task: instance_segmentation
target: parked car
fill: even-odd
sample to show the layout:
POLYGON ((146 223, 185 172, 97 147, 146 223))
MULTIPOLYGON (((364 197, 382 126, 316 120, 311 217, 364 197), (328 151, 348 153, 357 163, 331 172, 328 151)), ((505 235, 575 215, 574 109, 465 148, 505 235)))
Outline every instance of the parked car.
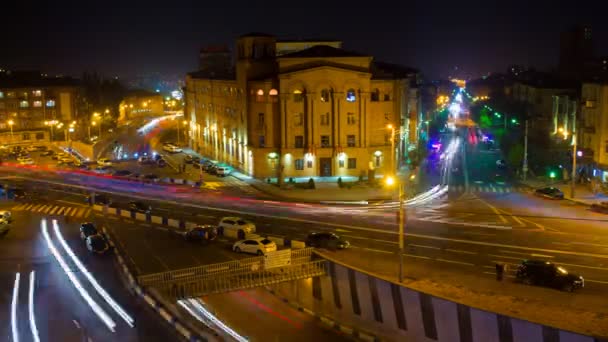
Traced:
POLYGON ((43 152, 42 151, 41 156, 52 156, 56 153, 52 150, 47 150, 43 152))
POLYGON ((111 174, 113 169, 109 166, 97 166, 94 170, 93 168, 93 172, 100 174, 111 174))
POLYGON ((33 165, 35 164, 34 160, 28 157, 19 157, 17 160, 20 165, 33 165))
POLYGON ((100 158, 97 160, 97 164, 100 166, 106 166, 111 167, 113 165, 112 161, 111 161, 107 158, 100 158))
POLYGON ((159 180, 159 176, 154 174, 145 174, 142 178, 145 180, 150 181, 157 182, 159 180))
POLYGON ((9 190, 9 198, 12 198, 16 200, 21 200, 25 199, 29 197, 29 194, 24 190, 20 188, 14 188, 16 189, 9 190))
POLYGON ((188 164, 192 164, 193 163, 193 159, 192 155, 187 154, 184 158, 184 162, 188 164))
POLYGON ((87 249, 92 253, 101 254, 105 254, 110 248, 109 244, 107 240, 103 235, 99 234, 89 235, 85 240, 87 249))
POLYGON ((565 268, 546 261, 538 260, 523 260, 521 264, 517 267, 516 278, 517 280, 529 285, 538 285, 556 288, 569 292, 584 287, 584 280, 582 276, 568 272, 565 268))
POLYGON ((217 235, 217 227, 210 225, 200 225, 188 229, 184 232, 181 233, 186 240, 191 241, 211 241, 216 239, 217 235))
MULTIPOLYGON (((110 198, 106 195, 102 194, 96 194, 95 197, 95 204, 100 205, 110 205, 112 202, 110 198)), ((85 202, 91 204, 92 198, 91 200, 91 196, 87 196, 85 202)))
POLYGON ((142 213, 150 213, 151 211, 151 206, 149 205, 147 205, 140 201, 132 201, 130 202, 129 203, 129 208, 130 210, 142 213))
POLYGON ((96 228, 93 223, 89 222, 86 222, 81 224, 80 229, 80 236, 83 241, 90 237, 90 236, 98 234, 98 232, 96 228))
POLYGON ((240 238, 244 238, 246 234, 255 233, 256 229, 255 224, 238 217, 224 217, 219 221, 218 229, 222 231, 224 235, 235 235, 240 238))
POLYGON ((535 191, 535 195, 546 198, 555 199, 564 199, 564 193, 560 190, 558 188, 552 187, 546 187, 544 188, 538 189, 535 191))
POLYGON ((163 146, 163 150, 167 152, 173 153, 177 153, 182 152, 182 149, 180 147, 170 144, 166 144, 163 146))
POLYGON ((13 221, 12 217, 12 213, 10 211, 6 210, 0 210, 0 220, 4 220, 10 223, 11 222, 13 221))
POLYGON ((217 167, 215 170, 215 174, 220 177, 223 177, 227 176, 231 173, 231 169, 227 167, 217 167))
POLYGON ((154 164, 155 162, 156 161, 152 158, 148 156, 140 156, 138 159, 138 163, 142 165, 150 164, 154 164))
POLYGON ((118 177, 127 177, 131 175, 132 173, 131 171, 127 170, 117 170, 111 175, 118 177))
POLYGON ((602 213, 607 214, 608 214, 608 202, 604 202, 606 201, 598 203, 593 203, 591 206, 591 210, 602 213))
POLYGON ((307 246, 312 247, 324 248, 331 249, 344 249, 349 247, 350 243, 337 235, 333 233, 329 232, 313 232, 308 235, 305 242, 307 246))
POLYGON ((277 250, 276 243, 266 238, 259 238, 255 239, 249 239, 238 241, 234 244, 232 248, 234 252, 241 253, 246 253, 259 255, 259 256, 267 254, 269 252, 273 252, 277 250))

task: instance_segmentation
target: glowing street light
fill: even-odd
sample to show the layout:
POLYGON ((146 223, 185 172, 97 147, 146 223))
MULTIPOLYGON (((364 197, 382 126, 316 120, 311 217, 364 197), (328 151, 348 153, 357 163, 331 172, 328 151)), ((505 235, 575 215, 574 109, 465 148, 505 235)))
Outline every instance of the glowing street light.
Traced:
POLYGON ((11 141, 13 138, 13 125, 16 123, 12 120, 8 120, 7 124, 9 125, 11 134, 11 141))

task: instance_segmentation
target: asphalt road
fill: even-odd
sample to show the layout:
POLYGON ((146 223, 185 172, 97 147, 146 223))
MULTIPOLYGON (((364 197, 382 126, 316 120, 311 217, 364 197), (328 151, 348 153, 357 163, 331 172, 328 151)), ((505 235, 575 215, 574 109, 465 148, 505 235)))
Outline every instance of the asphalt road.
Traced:
MULTIPOLYGON (((47 215, 23 211, 13 211, 14 220, 11 231, 0 241, 2 248, 0 280, 3 295, 1 300, 5 309, 0 312, 0 318, 2 322, 0 336, 11 336, 10 306, 16 271, 22 272, 17 314, 18 322, 18 330, 23 340, 31 340, 31 332, 29 326, 28 296, 29 276, 30 271, 36 272, 35 302, 35 315, 40 338, 44 341, 81 341, 85 338, 89 338, 93 341, 108 341, 112 340, 131 341, 161 341, 174 340, 175 336, 171 335, 163 322, 142 303, 129 293, 121 279, 110 255, 102 257, 90 255, 79 237, 78 223, 65 224, 60 218, 60 226, 63 236, 85 266, 106 290, 136 321, 136 328, 131 328, 100 298, 80 273, 75 274, 91 295, 113 318, 117 325, 116 332, 112 333, 98 318, 80 296, 50 252, 41 233, 40 220, 47 215)), ((61 249, 59 243, 54 235, 49 220, 50 235, 57 247, 61 249)), ((14 203, 0 202, 0 208, 14 207, 14 203)), ((71 268, 77 269, 70 261, 71 268)), ((62 253, 67 260, 67 255, 62 253)))

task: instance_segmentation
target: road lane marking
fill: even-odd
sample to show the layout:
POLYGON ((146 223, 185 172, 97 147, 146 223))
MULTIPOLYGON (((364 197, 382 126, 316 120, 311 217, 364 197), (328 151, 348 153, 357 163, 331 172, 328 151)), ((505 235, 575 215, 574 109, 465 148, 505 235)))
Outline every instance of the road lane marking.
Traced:
POLYGON ((457 264, 471 266, 475 266, 474 264, 470 263, 457 261, 444 259, 440 258, 435 259, 438 261, 449 263, 452 263, 457 264))
POLYGON ((433 260, 429 257, 415 255, 404 253, 403 256, 411 257, 416 258, 424 259, 429 260, 433 260))
POLYGON ((477 254, 476 252, 472 252, 468 251, 453 249, 445 249, 445 251, 447 251, 457 253, 468 254, 473 255, 477 254))
POLYGON ((514 215, 511 217, 518 223, 520 227, 524 227, 526 226, 524 222, 520 219, 519 218, 518 216, 514 215))
POLYGON ((602 284, 608 284, 608 281, 602 281, 589 279, 585 278, 585 282, 599 283, 602 284))
POLYGON ((477 227, 493 229, 500 230, 512 230, 512 227, 506 226, 502 226, 480 223, 451 221, 443 219, 434 220, 417 218, 413 218, 410 220, 415 221, 431 222, 447 224, 452 225, 459 225, 471 227, 477 227))
POLYGON ((390 244, 398 244, 398 242, 394 241, 378 239, 374 239, 365 237, 348 235, 342 235, 342 237, 350 238, 354 239, 358 239, 363 240, 372 241, 390 244))
POLYGON ((73 201, 61 200, 57 200, 57 202, 60 202, 69 204, 79 206, 86 206, 82 203, 74 202, 73 201))
MULTIPOLYGON (((495 275, 494 276, 497 274, 494 272, 483 272, 483 274, 495 275)), ((516 277, 511 275, 505 274, 507 275, 503 275, 509 278, 514 278, 516 277)))
POLYGON ((608 248, 608 245, 602 244, 587 243, 583 242, 572 242, 571 244, 581 245, 588 246, 597 247, 608 248))
POLYGON ((408 243, 408 246, 424 248, 439 250, 441 249, 440 247, 430 246, 414 244, 410 243, 409 245, 408 243))
POLYGON ((550 258, 554 258, 554 256, 540 254, 532 253, 531 256, 533 257, 550 258))
POLYGON ((360 249, 366 250, 368 251, 380 253, 387 254, 393 254, 396 252, 391 251, 387 251, 378 249, 363 247, 355 246, 351 246, 360 249))
POLYGON ((497 208, 480 198, 479 197, 479 201, 480 201, 488 206, 498 216, 503 223, 503 224, 507 224, 508 222, 500 212, 497 208))
POLYGON ((521 257, 515 257, 499 255, 490 254, 486 254, 491 257, 503 258, 519 260, 523 260, 522 259, 521 257))
POLYGON ((588 266, 573 264, 558 262, 556 262, 557 264, 566 266, 575 267, 585 268, 601 270, 606 271, 608 271, 608 268, 606 267, 588 266))

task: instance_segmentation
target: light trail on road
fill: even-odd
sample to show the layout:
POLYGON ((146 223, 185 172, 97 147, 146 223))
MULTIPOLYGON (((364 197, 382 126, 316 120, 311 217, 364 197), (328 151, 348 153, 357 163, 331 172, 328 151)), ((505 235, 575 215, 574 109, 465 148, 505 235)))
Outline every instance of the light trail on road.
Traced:
POLYGON ((40 339, 35 316, 34 304, 35 274, 35 270, 30 272, 29 280, 28 303, 29 317, 30 329, 34 342, 40 342, 40 339))
POLYGON ((19 342, 19 336, 17 316, 18 299, 20 282, 20 274, 21 273, 17 272, 15 278, 12 297, 11 306, 11 322, 12 342, 19 342))
POLYGON ((106 302, 130 327, 134 327, 134 320, 105 290, 90 273, 71 249, 63 237, 56 220, 53 220, 53 226, 55 234, 63 248, 80 271, 94 288, 97 292, 106 302))
POLYGON ((102 321, 106 325, 110 331, 115 332, 116 323, 112 319, 99 304, 95 302, 76 277, 56 247, 49 236, 46 218, 41 221, 41 229, 49 249, 69 279, 80 295, 94 312, 102 321))
POLYGON ((194 317, 201 322, 210 328, 214 329, 214 327, 210 326, 211 324, 219 328, 224 332, 229 335, 237 341, 242 342, 247 342, 248 340, 229 327, 217 318, 209 311, 203 306, 200 299, 193 299, 191 298, 186 300, 179 300, 178 304, 194 317))

